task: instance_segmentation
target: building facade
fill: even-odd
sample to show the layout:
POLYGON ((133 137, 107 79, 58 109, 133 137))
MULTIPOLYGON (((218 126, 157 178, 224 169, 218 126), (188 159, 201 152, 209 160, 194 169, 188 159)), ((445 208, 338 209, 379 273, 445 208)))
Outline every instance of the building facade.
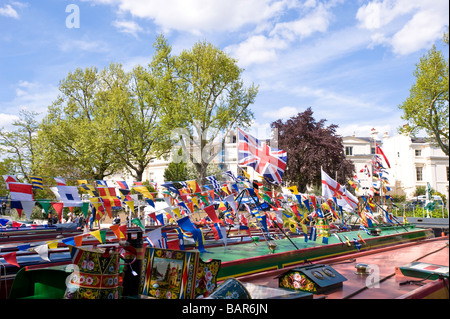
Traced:
POLYGON ((404 134, 395 136, 390 136, 386 133, 380 138, 377 131, 374 128, 370 133, 370 137, 358 137, 352 136, 344 137, 343 141, 346 157, 352 161, 355 165, 356 175, 361 182, 361 187, 358 195, 363 195, 367 193, 372 183, 372 166, 371 161, 375 153, 377 143, 381 146, 390 164, 391 168, 387 169, 389 182, 391 190, 388 194, 395 195, 405 195, 408 199, 414 196, 414 192, 418 186, 426 186, 428 182, 433 189, 448 196, 449 176, 449 157, 444 154, 442 150, 423 138, 414 138, 409 135, 404 134), (367 167, 370 173, 370 176, 364 172, 367 167))

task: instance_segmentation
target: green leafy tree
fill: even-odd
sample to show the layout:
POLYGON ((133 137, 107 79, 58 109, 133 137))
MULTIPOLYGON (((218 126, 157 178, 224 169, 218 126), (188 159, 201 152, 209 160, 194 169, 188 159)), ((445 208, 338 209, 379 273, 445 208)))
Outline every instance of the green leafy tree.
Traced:
POLYGON ((255 85, 246 88, 241 77, 244 69, 239 68, 236 61, 221 50, 209 43, 205 42, 196 43, 191 49, 182 51, 178 56, 172 55, 172 49, 163 36, 159 36, 155 44, 156 51, 152 66, 156 73, 159 74, 158 78, 166 83, 165 90, 161 92, 171 101, 164 106, 164 111, 174 128, 172 136, 180 142, 180 146, 190 162, 194 164, 198 179, 203 180, 207 175, 207 167, 219 153, 222 142, 221 134, 225 137, 234 126, 248 126, 254 116, 249 107, 254 101, 258 91, 255 85))
POLYGON ((98 116, 97 96, 99 89, 98 72, 95 67, 83 69, 79 68, 69 73, 67 77, 61 81, 59 86, 60 94, 56 100, 49 106, 47 115, 41 124, 38 136, 40 161, 40 169, 54 176, 63 176, 76 179, 101 179, 116 172, 119 167, 117 160, 107 143, 105 136, 110 130, 98 116))
POLYGON ((22 110, 20 112, 19 120, 14 121, 12 125, 17 129, 10 131, 3 129, 5 128, 0 129, 0 149, 2 153, 8 160, 8 164, 10 167, 8 174, 17 174, 22 176, 27 180, 30 174, 35 174, 36 168, 36 154, 35 150, 36 146, 36 136, 39 126, 36 117, 38 113, 32 111, 22 110))
POLYGON ((101 88, 98 94, 99 118, 108 129, 108 133, 105 137, 110 150, 123 167, 127 169, 136 180, 141 181, 145 169, 152 160, 158 158, 167 153, 171 147, 169 126, 163 124, 169 121, 161 121, 162 111, 166 99, 158 93, 163 83, 156 79, 151 70, 138 66, 128 73, 124 72, 120 64, 111 64, 109 68, 104 70, 99 76, 101 88))
MULTIPOLYGON (((442 52, 437 50, 434 44, 430 51, 422 57, 416 67, 414 74, 416 81, 411 87, 409 97, 398 107, 404 111, 402 118, 409 123, 399 130, 415 135, 420 130, 424 130, 434 143, 438 145, 446 155, 449 155, 449 62, 445 58, 442 52)), ((448 31, 444 36, 444 41, 448 47, 448 31)))

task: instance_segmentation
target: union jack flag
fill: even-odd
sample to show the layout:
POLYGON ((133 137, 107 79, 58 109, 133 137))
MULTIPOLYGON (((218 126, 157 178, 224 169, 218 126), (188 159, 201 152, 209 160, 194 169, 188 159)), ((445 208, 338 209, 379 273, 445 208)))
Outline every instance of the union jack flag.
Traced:
POLYGON ((238 128, 238 164, 242 166, 250 166, 258 173, 270 181, 280 184, 286 167, 287 157, 287 152, 269 147, 266 143, 262 142, 238 128))

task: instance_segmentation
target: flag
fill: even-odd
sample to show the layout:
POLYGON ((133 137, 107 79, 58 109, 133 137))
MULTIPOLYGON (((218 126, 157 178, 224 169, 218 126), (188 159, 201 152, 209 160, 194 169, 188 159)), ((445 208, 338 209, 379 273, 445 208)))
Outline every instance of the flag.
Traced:
POLYGON ((43 181, 42 177, 36 176, 30 176, 30 180, 33 188, 43 190, 43 181))
POLYGON ((104 180, 96 180, 97 186, 108 187, 107 182, 104 180))
POLYGON ((121 207, 121 202, 119 198, 117 196, 114 187, 98 187, 99 196, 100 196, 104 203, 107 203, 108 207, 121 207))
POLYGON ((51 204, 54 209, 56 212, 58 216, 58 220, 61 221, 62 217, 62 215, 64 204, 62 203, 56 202, 52 202, 51 204))
POLYGON ((335 197, 338 205, 343 207, 342 208, 347 211, 353 211, 357 207, 358 203, 358 199, 353 195, 349 192, 344 187, 334 180, 329 176, 321 168, 322 182, 322 196, 325 198, 331 198, 335 197))
POLYGON ((9 189, 9 183, 18 183, 18 180, 16 176, 14 175, 3 175, 3 177, 6 183, 7 189, 9 189))
POLYGON ((229 205, 232 209, 234 213, 235 216, 237 216, 237 205, 235 199, 233 195, 230 195, 224 198, 224 199, 229 205))
POLYGON ((60 177, 56 177, 54 178, 58 186, 66 186, 66 183, 64 179, 60 177))
POLYGON ((131 224, 132 223, 136 225, 141 228, 141 229, 145 231, 145 226, 143 225, 139 219, 140 218, 135 218, 131 220, 131 224))
POLYGON ((240 214, 239 222, 240 226, 240 230, 245 230, 247 232, 248 236, 251 236, 251 232, 250 231, 248 221, 244 214, 240 214))
POLYGON ((9 183, 9 187, 11 199, 13 201, 33 201, 33 195, 32 186, 31 184, 19 183, 9 183))
POLYGON ((235 182, 237 181, 235 176, 234 175, 231 171, 225 171, 227 172, 223 172, 223 176, 224 175, 230 178, 231 178, 232 181, 235 182))
POLYGON ((138 192, 144 196, 144 198, 153 200, 153 196, 150 192, 147 187, 143 186, 132 186, 132 189, 138 192))
POLYGON ((299 194, 297 186, 293 186, 286 188, 291 191, 294 195, 298 195, 299 194))
POLYGON ((348 183, 354 188, 356 192, 359 192, 359 190, 355 183, 353 181, 349 180, 348 183))
POLYGON ((260 143, 257 139, 238 128, 238 165, 249 166, 268 180, 280 184, 286 167, 287 157, 287 152, 269 147, 266 143, 260 143))
POLYGON ((201 190, 197 182, 198 181, 192 180, 190 181, 186 181, 186 182, 189 186, 193 194, 194 193, 201 193, 201 190))
POLYGON ((162 236, 161 227, 144 234, 144 236, 143 236, 150 246, 156 248, 163 248, 163 241, 162 236))
POLYGON ((219 218, 218 218, 214 208, 214 205, 211 205, 204 208, 205 213, 206 213, 213 223, 218 223, 220 222, 219 218))
POLYGON ((312 227, 311 230, 310 237, 309 235, 309 240, 314 241, 317 239, 317 231, 316 227, 312 227))
POLYGON ((46 244, 44 244, 33 248, 43 260, 50 262, 50 260, 48 256, 48 245, 46 244))
POLYGON ((4 254, 0 257, 3 257, 5 261, 9 264, 16 266, 20 268, 20 266, 17 262, 17 253, 15 252, 10 253, 4 254))
POLYGON ((376 154, 382 155, 388 167, 389 168, 390 168, 390 164, 382 149, 381 148, 377 142, 376 144, 376 154))
MULTIPOLYGON (((78 186, 81 188, 81 191, 85 192, 91 196, 95 197, 99 197, 99 196, 98 192, 93 185, 89 185, 86 183, 82 183, 78 186)), ((84 181, 80 181, 79 179, 78 183, 82 182, 86 182, 84 181)))
POLYGON ((174 183, 168 182, 162 184, 160 185, 164 187, 168 190, 178 195, 180 195, 180 193, 178 189, 172 184, 174 183))
POLYGON ((63 203, 65 208, 66 207, 82 207, 83 204, 78 192, 78 190, 76 186, 58 186, 54 187, 50 187, 50 189, 55 195, 58 201, 64 202, 63 203))
POLYGON ((214 190, 215 189, 220 189, 220 185, 216 178, 212 175, 213 176, 209 176, 205 178, 212 184, 214 190))
POLYGON ((187 216, 183 218, 178 220, 177 222, 180 228, 185 231, 188 232, 192 233, 194 240, 197 242, 199 251, 201 252, 205 252, 204 245, 204 240, 203 235, 200 229, 196 228, 192 223, 189 217, 190 216, 187 216))
POLYGON ((35 201, 21 201, 22 207, 28 220, 30 220, 33 209, 35 205, 35 201))
POLYGON ((113 232, 117 238, 118 239, 124 238, 124 236, 120 230, 119 228, 120 226, 119 224, 115 224, 115 225, 110 226, 110 228, 113 232))
POLYGON ((355 247, 359 252, 362 246, 358 241, 357 239, 353 238, 353 242, 355 247))
POLYGON ((129 189, 129 187, 126 181, 116 181, 117 185, 118 183, 119 188, 124 189, 130 190, 129 189))
POLYGON ((97 230, 89 233, 89 235, 90 235, 96 238, 100 243, 104 244, 106 241, 106 230, 102 230, 104 229, 100 230, 97 230))

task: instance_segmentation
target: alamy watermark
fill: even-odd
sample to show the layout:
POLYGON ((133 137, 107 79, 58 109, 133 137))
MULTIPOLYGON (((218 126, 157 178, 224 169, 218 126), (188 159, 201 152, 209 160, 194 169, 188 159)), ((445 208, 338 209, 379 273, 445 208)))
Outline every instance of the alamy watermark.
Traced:
POLYGON ((368 270, 368 275, 365 283, 367 288, 380 288, 380 270, 378 266, 376 265, 369 265, 368 270))
MULTIPOLYGON (((194 125, 192 130, 184 128, 176 128, 171 131, 171 140, 176 143, 172 150, 172 161, 176 163, 187 162, 191 161, 194 163, 210 163, 214 162, 227 163, 232 163, 237 161, 238 157, 239 139, 237 130, 232 130, 226 133, 211 129, 201 130, 198 125, 194 125)), ((246 132, 258 140, 260 146, 264 143, 268 144, 271 148, 278 149, 278 130, 274 129, 258 128, 258 129, 246 132)))
POLYGON ((66 27, 70 29, 75 28, 80 28, 80 10, 78 5, 74 4, 70 4, 66 6, 65 12, 70 14, 66 17, 65 23, 66 27))

